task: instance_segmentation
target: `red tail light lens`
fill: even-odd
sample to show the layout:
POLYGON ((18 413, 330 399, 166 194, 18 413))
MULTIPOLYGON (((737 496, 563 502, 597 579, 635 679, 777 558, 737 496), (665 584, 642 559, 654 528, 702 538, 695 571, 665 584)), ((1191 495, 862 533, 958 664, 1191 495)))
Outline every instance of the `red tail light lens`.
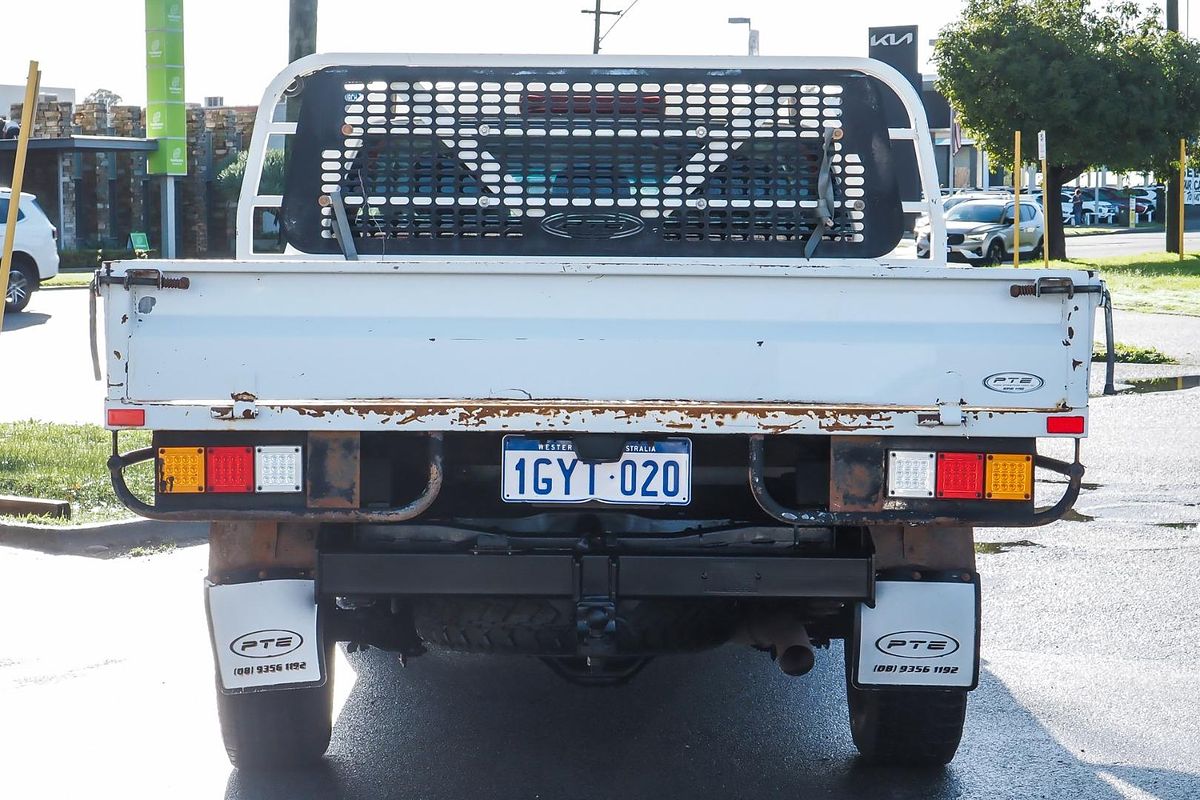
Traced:
POLYGON ((107 425, 110 427, 141 427, 145 425, 145 409, 131 409, 115 408, 107 410, 107 425))
POLYGON ((984 459, 983 454, 973 453, 940 452, 937 459, 936 494, 937 498, 960 499, 981 499, 983 495, 984 459))
POLYGON ((206 471, 207 493, 249 493, 254 491, 254 462, 253 447, 208 447, 206 451, 206 471))
POLYGON ((1085 427, 1085 420, 1083 416, 1063 416, 1059 417, 1047 417, 1046 424, 1047 433, 1056 434, 1083 434, 1085 427))

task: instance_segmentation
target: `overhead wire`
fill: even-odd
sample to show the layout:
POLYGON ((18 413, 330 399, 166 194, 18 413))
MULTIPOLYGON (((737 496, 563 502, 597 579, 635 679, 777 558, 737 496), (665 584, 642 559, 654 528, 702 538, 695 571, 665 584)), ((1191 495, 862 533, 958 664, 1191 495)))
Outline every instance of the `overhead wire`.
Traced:
POLYGON ((626 8, 620 14, 601 36, 599 40, 602 43, 607 36, 641 0, 633 0, 633 2, 626 8))

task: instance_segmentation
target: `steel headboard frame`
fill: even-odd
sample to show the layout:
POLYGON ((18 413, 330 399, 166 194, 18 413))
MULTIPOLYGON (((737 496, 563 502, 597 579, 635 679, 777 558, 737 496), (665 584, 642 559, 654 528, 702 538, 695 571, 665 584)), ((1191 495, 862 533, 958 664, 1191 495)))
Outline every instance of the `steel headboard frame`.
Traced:
MULTIPOLYGON (((941 206, 932 147, 925 113, 915 90, 895 69, 874 60, 854 58, 762 58, 461 55, 359 54, 317 54, 293 63, 270 83, 260 105, 238 208, 237 258, 256 261, 343 260, 342 253, 323 252, 255 253, 253 246, 254 217, 257 211, 282 209, 285 204, 283 195, 259 195, 259 185, 270 137, 296 135, 297 122, 278 121, 280 104, 301 78, 323 71, 361 74, 364 68, 428 68, 432 70, 467 68, 506 69, 608 70, 616 81, 636 70, 727 70, 733 82, 741 71, 758 75, 778 71, 782 76, 799 71, 854 73, 876 80, 900 99, 909 117, 909 127, 886 129, 892 142, 905 143, 915 148, 924 200, 901 203, 904 213, 928 213, 932 223, 931 240, 933 259, 923 261, 922 266, 944 266, 945 232, 940 213, 932 213, 941 206)), ((835 263, 848 266, 856 264, 879 266, 879 258, 831 257, 818 251, 811 262, 803 258, 803 243, 786 257, 771 256, 772 261, 796 264, 835 263)), ((520 258, 524 263, 596 260, 596 253, 584 256, 536 255, 488 256, 503 259, 520 258)), ((363 261, 419 261, 446 255, 389 254, 385 247, 381 252, 360 254, 363 261)), ((687 258, 684 252, 669 257, 672 263, 704 261, 746 261, 727 248, 719 258, 687 258)), ((618 255, 604 255, 605 262, 660 260, 662 253, 658 257, 623 258, 618 255)), ((907 259, 888 259, 888 263, 914 263, 907 259)))

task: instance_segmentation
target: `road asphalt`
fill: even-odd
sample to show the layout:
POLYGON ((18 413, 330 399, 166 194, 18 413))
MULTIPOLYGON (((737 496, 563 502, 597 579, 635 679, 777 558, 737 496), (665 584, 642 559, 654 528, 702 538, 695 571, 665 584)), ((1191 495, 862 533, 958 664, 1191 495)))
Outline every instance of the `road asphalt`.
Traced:
POLYGON ((1077 515, 1044 528, 980 530, 984 602, 981 686, 970 701, 966 734, 958 756, 947 770, 921 771, 866 768, 857 759, 848 733, 838 646, 818 654, 817 669, 801 679, 785 678, 763 654, 731 646, 696 657, 658 659, 627 688, 587 689, 567 685, 533 660, 430 654, 403 667, 388 653, 337 653, 336 722, 329 758, 319 770, 260 774, 234 772, 224 758, 215 717, 211 664, 201 591, 207 548, 189 547, 142 558, 95 559, 0 549, 0 709, 1 798, 220 798, 254 800, 425 798, 652 798, 656 800, 800 797, 938 800, 944 798, 1190 800, 1200 797, 1200 637, 1200 579, 1193 567, 1200 544, 1200 389, 1093 399, 1092 435, 1083 448, 1089 471, 1077 515))
MULTIPOLYGON (((103 423, 103 401, 106 392, 104 380, 94 381, 89 339, 88 293, 86 289, 56 289, 36 292, 24 313, 4 315, 4 328, 0 335, 0 363, 3 367, 4 379, 0 381, 0 421, 32 419, 66 423, 103 423)), ((105 346, 102 328, 97 342, 103 370, 105 346)))
MULTIPOLYGON (((1166 245, 1165 232, 1126 231, 1121 233, 1078 236, 1066 237, 1067 257, 1080 259, 1122 256, 1131 256, 1164 251, 1166 245)), ((1184 239, 1185 252, 1195 253, 1200 251, 1200 232, 1186 232, 1184 239)))

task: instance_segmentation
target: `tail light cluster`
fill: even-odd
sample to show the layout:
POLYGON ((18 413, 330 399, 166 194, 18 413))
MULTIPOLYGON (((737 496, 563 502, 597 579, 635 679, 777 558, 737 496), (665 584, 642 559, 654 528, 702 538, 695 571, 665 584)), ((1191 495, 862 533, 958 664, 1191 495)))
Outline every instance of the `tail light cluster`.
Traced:
POLYGON ((887 492, 890 498, 925 498, 967 500, 1007 500, 1030 501, 1033 493, 1033 456, 1028 454, 889 450, 887 492))
POLYGON ((157 485, 159 494, 274 493, 294 493, 302 491, 303 469, 302 447, 290 445, 269 445, 265 446, 158 447, 157 452, 157 485))

